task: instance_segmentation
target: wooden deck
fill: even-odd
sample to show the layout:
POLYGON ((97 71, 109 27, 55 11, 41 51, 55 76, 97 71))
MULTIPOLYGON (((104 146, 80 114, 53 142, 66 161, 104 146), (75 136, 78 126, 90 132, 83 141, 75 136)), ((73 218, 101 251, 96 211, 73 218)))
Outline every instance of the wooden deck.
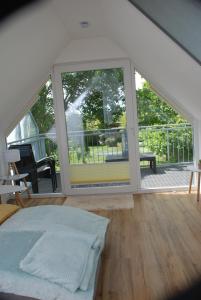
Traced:
MULTIPOLYGON (((96 296, 96 300, 153 300, 165 299, 175 293, 190 285, 196 279, 201 277, 201 203, 196 203, 196 194, 189 195, 186 193, 175 193, 164 193, 135 195, 134 200, 135 204, 134 209, 117 210, 109 211, 96 211, 97 214, 110 218, 111 222, 109 232, 103 257, 102 271, 99 280, 99 288, 96 296)), ((49 199, 32 199, 27 201, 27 205, 52 204, 62 205, 66 198, 51 198, 49 199)))

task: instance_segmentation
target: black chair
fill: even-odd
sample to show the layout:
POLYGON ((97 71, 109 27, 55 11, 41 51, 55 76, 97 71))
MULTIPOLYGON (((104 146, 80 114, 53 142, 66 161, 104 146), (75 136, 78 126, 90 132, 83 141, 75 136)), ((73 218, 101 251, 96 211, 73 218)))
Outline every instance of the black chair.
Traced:
POLYGON ((38 193, 38 178, 44 178, 42 177, 51 178, 52 184, 52 188, 53 192, 56 190, 57 186, 57 182, 55 166, 55 160, 50 157, 46 157, 38 161, 35 161, 34 155, 31 144, 20 144, 18 145, 12 145, 8 148, 11 149, 19 149, 20 153, 21 160, 18 162, 16 162, 16 166, 20 174, 23 173, 27 173, 29 174, 27 178, 27 180, 31 182, 32 186, 33 193, 38 193))

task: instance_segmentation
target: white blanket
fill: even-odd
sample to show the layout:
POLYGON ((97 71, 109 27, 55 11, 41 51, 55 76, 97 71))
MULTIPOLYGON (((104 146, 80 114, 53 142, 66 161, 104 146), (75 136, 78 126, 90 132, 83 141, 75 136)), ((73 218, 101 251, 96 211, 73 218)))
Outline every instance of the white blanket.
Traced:
MULTIPOLYGON (((33 232, 28 234, 29 238, 34 242, 34 238, 38 237, 38 232, 43 231, 52 231, 63 225, 92 234, 98 235, 101 242, 101 248, 99 252, 97 247, 97 252, 93 257, 91 254, 88 264, 93 266, 93 270, 87 291, 83 291, 87 284, 84 279, 81 284, 82 290, 78 289, 75 293, 72 293, 66 289, 56 284, 44 279, 40 279, 36 276, 34 276, 22 271, 19 267, 20 262, 25 256, 28 253, 27 250, 31 243, 27 241, 26 234, 23 233, 20 237, 12 234, 9 243, 5 249, 0 246, 0 291, 20 295, 32 297, 37 299, 46 300, 92 300, 94 293, 94 287, 96 271, 100 253, 104 245, 104 240, 106 231, 109 221, 108 219, 79 209, 66 206, 58 206, 49 205, 22 209, 0 226, 0 231, 17 231, 29 230, 33 232), (15 242, 14 246, 10 246, 10 242, 15 242)), ((89 268, 87 268, 86 273, 90 273, 89 268)))
POLYGON ((55 228, 55 225, 65 225, 84 232, 98 235, 102 242, 102 245, 104 245, 105 234, 109 221, 107 218, 76 208, 68 206, 46 205, 39 206, 26 208, 21 210, 15 214, 5 222, 1 226, 1 228, 15 230, 16 228, 21 230, 28 229, 33 230, 34 227, 40 228, 43 230, 51 230, 55 228))
POLYGON ((24 271, 38 277, 60 285, 72 292, 75 292, 78 288, 86 290, 88 288, 90 279, 94 268, 94 256, 98 254, 100 247, 100 243, 97 242, 97 236, 92 234, 88 234, 71 228, 66 226, 63 226, 65 230, 46 232, 41 236, 26 256, 20 263, 20 268, 24 271))

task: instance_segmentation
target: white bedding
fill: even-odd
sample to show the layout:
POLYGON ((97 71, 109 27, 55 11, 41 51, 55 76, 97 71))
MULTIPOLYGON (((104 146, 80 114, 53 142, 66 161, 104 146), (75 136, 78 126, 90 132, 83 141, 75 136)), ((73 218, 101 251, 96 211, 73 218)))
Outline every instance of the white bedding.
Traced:
MULTIPOLYGON (((94 262, 94 266, 88 290, 84 292, 80 290, 74 293, 69 292, 67 289, 43 279, 40 279, 27 273, 23 272, 18 267, 13 271, 2 269, 0 263, 0 291, 18 294, 44 300, 93 300, 94 286, 97 265, 99 258, 100 252, 104 245, 104 240, 107 227, 109 220, 81 210, 75 208, 64 206, 51 206, 42 206, 31 208, 27 208, 20 211, 7 220, 0 228, 0 233, 3 231, 11 232, 17 229, 17 231, 30 230, 30 232, 38 232, 41 230, 46 230, 50 231, 62 225, 72 227, 90 234, 97 234, 100 240, 100 251, 97 251, 96 255, 91 259, 91 263, 94 262)), ((82 282, 84 288, 87 284, 86 282, 82 282)), ((20 247, 18 247, 16 251, 20 251, 20 247)), ((14 254, 15 256, 16 247, 14 248, 14 254)), ((19 253, 18 257, 22 258, 19 253)), ((9 262, 9 257, 6 258, 9 262)), ((6 254, 4 254, 4 260, 5 258, 6 254)), ((17 264, 18 266, 21 259, 17 264)))
POLYGON ((12 230, 17 228, 22 230, 26 229, 26 230, 35 228, 45 230, 54 229, 56 225, 65 225, 79 230, 98 235, 104 245, 105 234, 109 221, 107 218, 76 208, 68 206, 46 205, 41 206, 31 207, 20 210, 5 222, 2 224, 0 228, 6 230, 10 229, 12 230))
POLYGON ((99 245, 96 241, 97 237, 93 234, 88 234, 84 232, 72 229, 71 227, 63 226, 62 230, 48 231, 43 233, 20 263, 20 269, 30 274, 57 284, 67 289, 72 292, 82 289, 82 281, 86 282, 86 291, 88 288, 89 282, 95 265, 87 264, 93 259, 94 253, 98 253, 96 250, 100 249, 99 245), (86 271, 90 268, 89 272, 86 271))

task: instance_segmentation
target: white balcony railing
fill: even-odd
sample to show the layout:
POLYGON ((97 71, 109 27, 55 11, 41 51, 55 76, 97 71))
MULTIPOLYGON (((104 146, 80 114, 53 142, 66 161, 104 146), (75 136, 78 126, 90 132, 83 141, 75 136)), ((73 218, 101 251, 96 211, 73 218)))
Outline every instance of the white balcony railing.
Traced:
MULTIPOLYGON (((139 148, 141 153, 148 152, 153 152, 156 156, 158 165, 166 163, 170 164, 177 163, 192 162, 193 158, 192 126, 188 124, 171 125, 167 125, 159 126, 143 126, 139 127, 139 148)), ((104 163, 108 155, 116 156, 117 155, 126 158, 128 154, 128 150, 126 132, 125 128, 114 128, 110 129, 100 129, 70 132, 68 137, 70 164, 97 163, 104 163)), ((54 133, 49 133, 45 134, 41 134, 24 139, 14 141, 8 144, 16 144, 31 143, 36 161, 46 156, 50 156, 51 155, 58 159, 57 151, 56 136, 54 133)))

